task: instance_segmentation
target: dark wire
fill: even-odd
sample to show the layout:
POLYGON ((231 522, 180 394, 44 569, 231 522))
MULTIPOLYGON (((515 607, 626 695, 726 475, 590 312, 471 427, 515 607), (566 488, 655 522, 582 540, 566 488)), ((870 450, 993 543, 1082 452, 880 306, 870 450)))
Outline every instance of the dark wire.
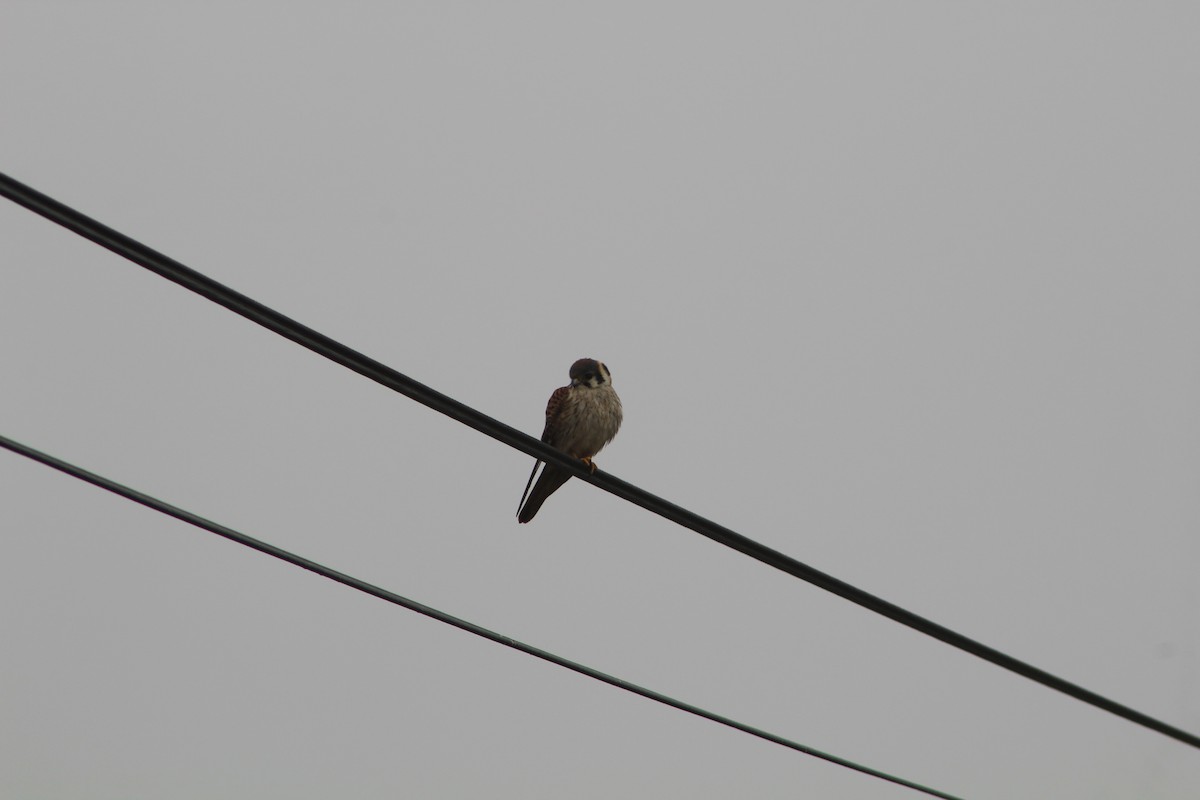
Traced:
POLYGON ((590 473, 580 462, 526 434, 477 411, 239 293, 1 173, 0 194, 9 199, 118 254, 336 362, 537 459, 563 467, 577 477, 715 541, 909 627, 1074 698, 1200 749, 1200 737, 1147 715, 1017 659, 858 588, 604 472, 590 473))
POLYGON ((442 622, 630 692, 840 766, 947 800, 961 800, 954 796, 835 756, 645 688, 495 632, 363 581, 211 521, 7 438, 0 435, 0 446, 157 511, 345 585, 442 622))

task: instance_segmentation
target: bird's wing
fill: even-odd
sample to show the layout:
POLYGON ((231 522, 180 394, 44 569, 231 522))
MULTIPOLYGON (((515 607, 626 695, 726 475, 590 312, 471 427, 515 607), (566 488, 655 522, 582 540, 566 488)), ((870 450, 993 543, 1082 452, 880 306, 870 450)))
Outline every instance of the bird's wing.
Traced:
POLYGON ((529 493, 539 466, 543 463, 540 461, 535 461, 535 463, 528 480, 518 507, 518 516, 520 515, 521 509, 524 505, 529 493))
MULTIPOLYGON (((536 513, 545 499, 569 479, 570 474, 558 468, 547 466, 530 496, 530 489, 539 466, 542 462, 536 460, 519 505, 518 518, 520 522, 528 522, 536 513), (557 474, 546 475, 553 469, 557 474)), ((555 389, 548 401, 545 414, 546 420, 541 441, 552 446, 556 444, 558 416, 570 391, 570 385, 555 389)))
POLYGON ((544 429, 540 440, 551 445, 556 445, 558 417, 571 390, 571 386, 565 386, 557 389, 553 392, 548 401, 545 414, 546 420, 544 429))

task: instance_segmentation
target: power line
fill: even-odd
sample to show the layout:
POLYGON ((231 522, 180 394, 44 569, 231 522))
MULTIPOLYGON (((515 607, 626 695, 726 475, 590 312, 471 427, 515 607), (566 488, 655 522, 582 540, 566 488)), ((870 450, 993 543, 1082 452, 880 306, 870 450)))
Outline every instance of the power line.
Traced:
POLYGON ((957 797, 821 751, 643 687, 506 636, 371 584, 214 522, 0 435, 0 446, 147 507, 347 586, 468 632, 638 695, 840 766, 946 800, 962 800, 957 797))
POLYGON ((190 268, 9 177, 0 172, 0 194, 9 199, 150 270, 193 291, 309 349, 537 459, 563 467, 577 477, 726 546, 895 621, 1036 682, 1199 749, 1200 737, 1126 706, 952 630, 854 586, 607 473, 590 473, 580 462, 526 434, 426 386, 190 268))

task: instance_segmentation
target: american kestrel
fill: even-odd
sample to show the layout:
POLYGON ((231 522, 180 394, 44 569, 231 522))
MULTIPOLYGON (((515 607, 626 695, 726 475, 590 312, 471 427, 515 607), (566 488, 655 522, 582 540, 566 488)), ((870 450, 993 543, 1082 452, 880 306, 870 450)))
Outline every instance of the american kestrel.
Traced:
MULTIPOLYGON (((623 418, 621 402, 612 385, 610 372, 604 364, 594 359, 586 358, 574 362, 569 371, 571 383, 554 391, 547 404, 545 425, 541 441, 582 460, 593 473, 596 468, 591 459, 617 434, 623 418)), ((537 461, 533 467, 517 516, 520 523, 530 522, 547 498, 571 477, 569 471, 547 463, 532 491, 528 489, 541 462, 537 461)))

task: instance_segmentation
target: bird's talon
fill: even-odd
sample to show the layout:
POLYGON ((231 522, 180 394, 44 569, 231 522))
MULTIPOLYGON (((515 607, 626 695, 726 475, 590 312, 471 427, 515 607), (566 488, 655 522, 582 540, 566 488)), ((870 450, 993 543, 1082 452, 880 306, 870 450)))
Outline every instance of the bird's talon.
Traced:
POLYGON ((590 473, 595 474, 597 467, 590 457, 582 457, 581 459, 588 469, 590 473))

